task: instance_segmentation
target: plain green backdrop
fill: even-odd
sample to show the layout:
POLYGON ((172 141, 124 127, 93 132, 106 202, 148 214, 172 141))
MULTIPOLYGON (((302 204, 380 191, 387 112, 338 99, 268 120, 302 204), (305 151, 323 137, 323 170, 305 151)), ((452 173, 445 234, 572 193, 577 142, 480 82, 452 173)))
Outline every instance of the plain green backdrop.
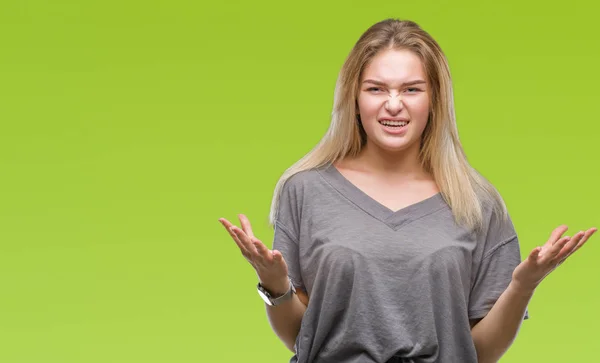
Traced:
MULTIPOLYGON (((460 136, 471 163, 499 189, 506 201, 519 234, 524 255, 547 238, 552 229, 565 222, 574 231, 600 225, 599 121, 600 67, 598 5, 576 0, 556 6, 544 1, 314 1, 294 2, 264 1, 45 1, 1 0, 0 15, 0 363, 65 362, 164 362, 286 362, 291 355, 271 332, 256 287, 256 276, 216 219, 222 216, 234 221, 238 212, 248 214, 257 235, 270 247, 272 235, 267 219, 273 188, 281 173, 314 146, 328 127, 335 81, 344 59, 362 32, 375 22, 391 17, 415 20, 435 37, 447 53, 452 71, 460 136)), ((557 270, 539 288, 530 305, 531 316, 503 362, 599 362, 600 236, 594 236, 588 245, 557 270)))

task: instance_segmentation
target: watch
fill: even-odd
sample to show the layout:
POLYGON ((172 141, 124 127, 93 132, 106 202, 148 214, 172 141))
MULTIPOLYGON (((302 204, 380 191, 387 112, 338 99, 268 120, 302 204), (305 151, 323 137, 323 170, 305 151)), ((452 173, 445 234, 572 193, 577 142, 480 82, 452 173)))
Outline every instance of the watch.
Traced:
POLYGON ((258 293, 268 306, 276 306, 286 301, 291 299, 296 292, 295 288, 290 278, 289 280, 290 286, 288 291, 284 294, 277 297, 273 297, 259 282, 257 286, 258 293))

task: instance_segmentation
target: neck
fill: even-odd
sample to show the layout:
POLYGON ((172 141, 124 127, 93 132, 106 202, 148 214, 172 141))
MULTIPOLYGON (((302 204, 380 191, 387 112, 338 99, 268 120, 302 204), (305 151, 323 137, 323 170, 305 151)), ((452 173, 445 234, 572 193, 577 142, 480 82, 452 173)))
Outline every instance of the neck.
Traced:
POLYGON ((368 142, 356 159, 362 166, 366 170, 372 173, 381 175, 392 178, 396 177, 397 179, 429 178, 429 174, 423 168, 419 159, 419 148, 418 146, 397 152, 392 152, 382 149, 368 142))

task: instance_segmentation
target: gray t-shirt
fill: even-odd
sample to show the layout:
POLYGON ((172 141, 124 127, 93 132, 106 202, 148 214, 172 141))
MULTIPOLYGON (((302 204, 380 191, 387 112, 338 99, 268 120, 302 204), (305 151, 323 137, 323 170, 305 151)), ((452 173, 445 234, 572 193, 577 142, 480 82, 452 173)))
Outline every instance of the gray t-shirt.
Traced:
POLYGON ((450 208, 439 194, 394 212, 371 198, 347 180, 333 165, 329 164, 325 167, 301 172, 291 177, 283 186, 275 229, 273 248, 281 251, 289 267, 289 275, 294 285, 307 291, 310 298, 295 345, 296 354, 291 358, 290 363, 449 362, 469 363, 478 361, 470 330, 470 320, 484 317, 510 282, 513 270, 521 261, 518 240, 510 218, 503 221, 493 213, 490 203, 484 204, 486 227, 481 233, 470 232, 456 224, 450 208))

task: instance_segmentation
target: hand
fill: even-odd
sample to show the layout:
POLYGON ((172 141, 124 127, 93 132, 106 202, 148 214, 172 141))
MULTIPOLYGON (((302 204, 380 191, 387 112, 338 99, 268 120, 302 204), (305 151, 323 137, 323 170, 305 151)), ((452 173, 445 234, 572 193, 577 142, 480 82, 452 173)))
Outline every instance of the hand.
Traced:
POLYGON ((536 247, 522 263, 517 266, 512 275, 513 281, 520 288, 530 291, 534 290, 548 274, 554 270, 576 251, 582 247, 585 243, 597 230, 596 228, 591 228, 584 232, 580 231, 572 237, 567 236, 561 237, 569 228, 563 224, 555 229, 546 243, 540 247, 536 247))
POLYGON ((227 230, 232 238, 236 243, 246 260, 253 266, 257 273, 261 285, 274 296, 282 295, 287 292, 289 288, 288 269, 287 265, 281 253, 275 250, 270 250, 258 239, 253 234, 250 222, 245 215, 242 214, 238 215, 242 229, 235 226, 223 217, 218 220, 227 230))

